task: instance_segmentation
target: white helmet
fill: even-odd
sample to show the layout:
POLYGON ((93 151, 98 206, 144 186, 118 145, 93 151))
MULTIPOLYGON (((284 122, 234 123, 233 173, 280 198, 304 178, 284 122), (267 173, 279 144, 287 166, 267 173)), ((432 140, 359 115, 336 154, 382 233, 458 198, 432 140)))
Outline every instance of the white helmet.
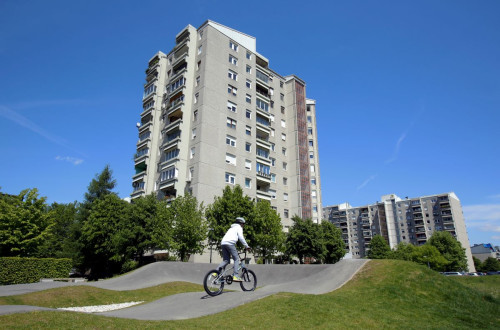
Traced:
POLYGON ((241 224, 245 224, 245 219, 242 217, 237 217, 235 221, 237 223, 241 224))

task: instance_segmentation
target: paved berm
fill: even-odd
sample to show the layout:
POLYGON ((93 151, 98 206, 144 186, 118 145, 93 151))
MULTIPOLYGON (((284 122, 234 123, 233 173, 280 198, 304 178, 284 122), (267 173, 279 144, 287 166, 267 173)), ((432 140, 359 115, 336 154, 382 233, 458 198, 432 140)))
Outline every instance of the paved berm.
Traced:
MULTIPOLYGON (((348 281, 360 270, 367 260, 357 259, 346 259, 332 265, 248 265, 256 274, 258 282, 256 291, 250 292, 243 292, 237 282, 224 287, 228 290, 215 297, 208 296, 205 292, 198 292, 184 293, 166 297, 153 302, 110 312, 98 313, 106 316, 146 320, 171 320, 192 318, 221 312, 252 301, 280 292, 287 292, 309 294, 322 294, 336 290, 348 281)), ((214 264, 169 262, 157 262, 148 265, 126 275, 111 279, 94 282, 75 283, 59 282, 45 282, 30 284, 0 286, 0 296, 16 295, 59 287, 67 286, 84 285, 119 291, 140 289, 174 281, 182 281, 202 284, 204 276, 208 271, 215 268, 214 264)), ((38 310, 54 310, 52 309, 30 306, 16 306, 0 306, 0 315, 38 310)))

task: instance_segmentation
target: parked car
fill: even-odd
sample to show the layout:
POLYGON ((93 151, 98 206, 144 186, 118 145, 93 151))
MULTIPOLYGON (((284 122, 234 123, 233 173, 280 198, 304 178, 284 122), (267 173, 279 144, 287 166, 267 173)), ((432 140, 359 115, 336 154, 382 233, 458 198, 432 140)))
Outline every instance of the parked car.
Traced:
POLYGON ((441 274, 445 275, 446 276, 462 276, 463 274, 459 272, 442 272, 441 274))
POLYGON ((490 271, 485 274, 489 275, 500 275, 500 271, 490 271))

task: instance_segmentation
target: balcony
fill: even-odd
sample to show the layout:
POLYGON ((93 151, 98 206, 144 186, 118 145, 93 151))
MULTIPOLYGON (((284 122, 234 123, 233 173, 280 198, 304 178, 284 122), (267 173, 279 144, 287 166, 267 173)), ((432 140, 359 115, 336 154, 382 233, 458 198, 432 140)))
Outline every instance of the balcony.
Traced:
POLYGON ((443 217, 442 219, 443 223, 453 223, 454 221, 452 217, 443 217))
POLYGON ((267 173, 263 172, 256 171, 257 179, 258 180, 263 180, 264 182, 271 183, 271 175, 267 173))
POLYGON ((172 81, 179 77, 184 73, 187 71, 187 64, 184 60, 184 62, 181 61, 177 67, 176 67, 172 73, 172 75, 170 78, 171 82, 172 81))
POLYGON ((258 146, 264 147, 270 149, 271 147, 271 145, 268 138, 260 137, 262 136, 257 135, 256 138, 256 142, 258 146))
POLYGON ((134 161, 135 165, 137 165, 142 162, 147 162, 147 160, 149 157, 149 150, 145 153, 136 153, 134 156, 134 161))
POLYGON ((440 205, 441 209, 448 209, 452 207, 450 205, 449 202, 441 202, 440 205))
POLYGON ((173 121, 166 125, 164 129, 163 128, 163 132, 167 134, 172 131, 176 129, 179 130, 180 126, 183 123, 182 118, 180 118, 173 121))
POLYGON ((148 128, 152 125, 152 121, 147 121, 149 122, 140 123, 142 124, 138 127, 139 133, 139 134, 143 133, 148 130, 148 128))
POLYGON ((167 135, 164 139, 161 145, 161 149, 169 149, 175 146, 180 140, 180 130, 176 131, 167 135))
POLYGON ((269 202, 272 198, 272 195, 268 191, 262 190, 257 189, 256 191, 257 197, 262 199, 269 200, 269 202))

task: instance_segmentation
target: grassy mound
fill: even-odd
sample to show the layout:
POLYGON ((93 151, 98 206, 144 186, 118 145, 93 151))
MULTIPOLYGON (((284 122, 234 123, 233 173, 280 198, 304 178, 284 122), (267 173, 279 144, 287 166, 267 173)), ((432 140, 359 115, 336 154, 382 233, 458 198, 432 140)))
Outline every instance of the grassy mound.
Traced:
POLYGON ((364 328, 415 328, 455 329, 459 328, 490 329, 497 329, 500 322, 500 303, 498 296, 500 282, 496 279, 466 278, 446 277, 414 263, 394 260, 370 261, 350 282, 338 290, 324 295, 310 295, 281 293, 236 308, 225 312, 195 319, 179 321, 141 321, 110 318, 101 316, 62 312, 37 312, 0 316, 2 327, 110 328, 211 328, 217 327, 230 328, 364 328))

